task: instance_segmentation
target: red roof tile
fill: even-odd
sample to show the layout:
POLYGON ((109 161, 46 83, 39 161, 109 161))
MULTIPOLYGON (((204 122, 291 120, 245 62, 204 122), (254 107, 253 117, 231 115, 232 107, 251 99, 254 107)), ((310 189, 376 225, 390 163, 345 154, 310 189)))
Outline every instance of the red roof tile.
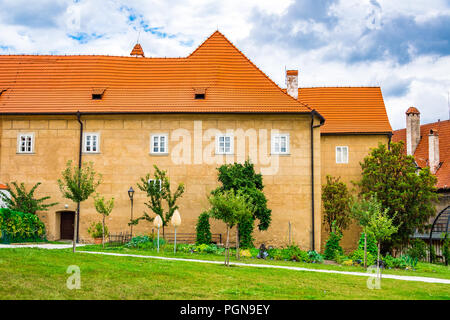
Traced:
MULTIPOLYGON (((437 182, 436 187, 440 189, 446 189, 450 188, 450 120, 421 125, 420 130, 421 139, 414 153, 414 157, 419 167, 424 167, 428 166, 428 159, 429 161, 428 152, 429 148, 428 141, 428 136, 431 129, 436 130, 439 136, 439 156, 441 164, 440 168, 436 171, 437 182)), ((406 141, 406 129, 395 130, 391 141, 397 142, 400 141, 406 141)))
POLYGON ((77 111, 96 113, 161 112, 269 112, 277 113, 292 112, 310 112, 311 110, 285 93, 228 40, 218 31, 213 34, 187 58, 144 58, 109 56, 52 56, 0 55, 0 88, 11 88, 0 96, 0 113, 73 113, 77 111), (92 88, 107 88, 101 100, 92 100, 92 88), (206 88, 206 99, 194 99, 194 88, 206 88))

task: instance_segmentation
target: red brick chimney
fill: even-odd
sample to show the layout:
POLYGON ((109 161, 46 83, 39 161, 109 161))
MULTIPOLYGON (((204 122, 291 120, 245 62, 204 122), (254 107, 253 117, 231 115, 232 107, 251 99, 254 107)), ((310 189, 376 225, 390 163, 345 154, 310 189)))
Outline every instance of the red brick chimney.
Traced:
POLYGON ((428 137, 429 139, 429 164, 430 170, 434 175, 439 167, 440 162, 439 147, 439 136, 437 130, 433 129, 431 129, 428 137))

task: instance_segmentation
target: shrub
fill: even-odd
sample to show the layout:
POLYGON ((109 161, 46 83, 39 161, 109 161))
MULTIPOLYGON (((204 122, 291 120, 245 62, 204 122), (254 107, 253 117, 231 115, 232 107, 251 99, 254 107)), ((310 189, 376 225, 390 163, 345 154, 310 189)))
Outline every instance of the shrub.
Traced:
POLYGON ((308 251, 308 256, 311 263, 321 263, 323 262, 323 258, 322 255, 315 251, 308 251))
POLYGON ((298 262, 310 262, 309 257, 307 253, 299 248, 299 247, 295 245, 291 245, 282 250, 285 252, 282 257, 287 257, 287 260, 294 260, 298 262))
MULTIPOLYGON (((350 254, 350 258, 355 262, 359 263, 363 263, 364 259, 364 250, 362 249, 357 249, 350 254)), ((373 265, 376 263, 376 256, 373 255, 369 252, 367 252, 367 264, 368 266, 373 265)))
MULTIPOLYGON (((373 256, 377 256, 378 252, 378 250, 376 240, 373 235, 369 234, 367 236, 367 244, 366 242, 367 248, 367 252, 370 252, 373 256)), ((364 250, 364 232, 362 232, 360 237, 359 242, 358 249, 360 249, 364 250)))
POLYGON ((401 258, 394 258, 388 254, 382 259, 386 268, 396 268, 405 269, 408 265, 408 264, 405 258, 399 257, 401 258))
POLYGON ((410 246, 407 251, 408 256, 409 256, 413 259, 422 260, 426 258, 427 254, 427 246, 425 242, 421 239, 414 239, 410 242, 410 246))
MULTIPOLYGON (((88 229, 88 233, 94 238, 102 238, 103 232, 103 226, 101 222, 93 222, 89 228, 88 229)), ((108 229, 106 225, 104 226, 105 230, 105 237, 107 237, 109 233, 108 234, 108 229)))
POLYGON ((125 243, 125 247, 132 248, 153 248, 153 236, 148 236, 144 235, 146 236, 137 236, 132 238, 131 241, 126 244, 125 243))
POLYGON ((211 242, 211 238, 212 238, 210 229, 209 216, 207 212, 203 212, 203 213, 199 215, 197 224, 196 225, 196 244, 210 244, 211 242))
POLYGON ((42 222, 36 215, 29 213, 24 213, 11 210, 3 207, 0 211, 0 230, 2 234, 1 242, 12 242, 45 241, 46 232, 45 231, 45 226, 42 222))
POLYGON ((450 235, 448 234, 447 233, 444 237, 444 240, 442 248, 442 252, 444 259, 445 264, 448 265, 448 263, 450 259, 450 235))
POLYGON ((342 237, 342 234, 338 228, 333 223, 333 229, 329 236, 329 237, 325 245, 325 247, 324 258, 330 260, 334 260, 336 256, 341 255, 343 254, 343 250, 340 246, 339 243, 342 237))

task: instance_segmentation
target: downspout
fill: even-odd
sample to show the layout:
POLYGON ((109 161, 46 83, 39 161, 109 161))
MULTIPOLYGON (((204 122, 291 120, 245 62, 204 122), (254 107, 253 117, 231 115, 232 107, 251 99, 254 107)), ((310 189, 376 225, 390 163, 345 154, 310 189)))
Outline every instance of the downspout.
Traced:
POLYGON ((311 250, 314 251, 315 249, 315 195, 314 188, 315 184, 314 175, 314 129, 319 127, 324 124, 325 120, 318 112, 313 109, 311 112, 311 124, 310 128, 311 138, 311 147, 310 145, 311 151, 311 223, 312 233, 311 250), (314 116, 318 116, 320 118, 320 122, 318 125, 314 125, 314 116))
MULTIPOLYGON (((79 155, 78 168, 81 169, 82 165, 82 149, 83 129, 83 123, 81 120, 81 115, 80 111, 77 111, 77 119, 80 125, 80 135, 79 140, 80 138, 79 145, 79 155)), ((80 222, 79 224, 80 212, 80 203, 78 203, 77 206, 77 227, 76 234, 77 244, 79 241, 79 228, 80 222)), ((79 188, 80 186, 80 179, 79 181, 79 188)))
POLYGON ((393 134, 391 131, 388 135, 388 148, 389 152, 391 148, 391 142, 393 134))

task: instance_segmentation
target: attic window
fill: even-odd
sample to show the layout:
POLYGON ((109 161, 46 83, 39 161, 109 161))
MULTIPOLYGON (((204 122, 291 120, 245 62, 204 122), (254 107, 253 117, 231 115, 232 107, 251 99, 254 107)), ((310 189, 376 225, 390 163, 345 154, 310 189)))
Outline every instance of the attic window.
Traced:
POLYGON ((206 97, 206 88, 194 88, 194 98, 197 100, 204 100, 206 97))
POLYGON ((92 100, 101 100, 103 97, 104 91, 105 93, 106 88, 93 88, 92 91, 92 100))

